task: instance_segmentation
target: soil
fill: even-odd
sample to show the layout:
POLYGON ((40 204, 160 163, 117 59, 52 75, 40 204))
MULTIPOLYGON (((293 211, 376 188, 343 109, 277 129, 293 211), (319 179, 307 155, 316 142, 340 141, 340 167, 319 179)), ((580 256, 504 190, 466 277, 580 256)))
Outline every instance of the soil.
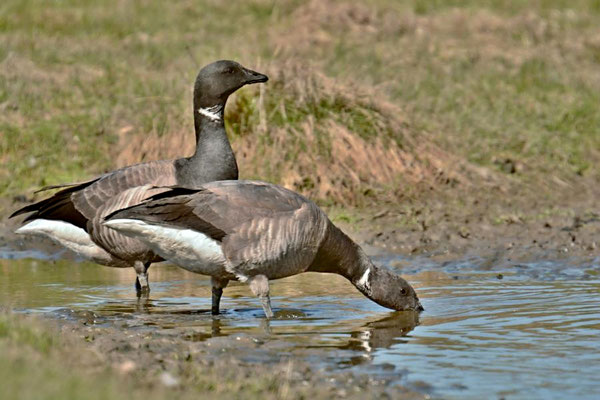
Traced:
POLYGON ((472 256, 482 258, 498 266, 531 261, 569 259, 571 265, 583 265, 597 258, 600 244, 600 211, 594 199, 598 198, 588 185, 586 194, 581 197, 581 187, 562 188, 563 194, 550 199, 538 199, 532 194, 522 194, 517 191, 476 194, 472 193, 457 201, 458 192, 454 191, 454 197, 437 194, 433 195, 434 200, 417 202, 403 208, 391 206, 358 216, 353 224, 336 222, 360 244, 370 250, 371 254, 383 252, 415 256, 435 257, 445 261, 472 256))

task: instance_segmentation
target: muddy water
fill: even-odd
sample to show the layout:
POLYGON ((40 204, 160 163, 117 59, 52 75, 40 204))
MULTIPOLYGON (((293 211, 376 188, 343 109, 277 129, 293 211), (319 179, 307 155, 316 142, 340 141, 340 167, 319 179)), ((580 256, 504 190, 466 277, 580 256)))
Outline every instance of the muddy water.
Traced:
POLYGON ((3 248, 0 253, 9 259, 0 260, 0 304, 25 312, 44 313, 53 318, 67 318, 127 331, 148 333, 206 345, 208 357, 218 357, 225 352, 248 362, 275 362, 288 358, 299 358, 324 371, 357 373, 400 384, 437 398, 600 398, 600 262, 581 267, 568 267, 563 261, 519 264, 499 269, 484 259, 473 258, 454 262, 379 256, 376 261, 401 271, 417 288, 426 311, 419 316, 410 312, 390 312, 365 299, 345 280, 334 275, 306 274, 272 283, 275 319, 266 322, 259 303, 244 285, 232 285, 226 289, 222 305, 225 313, 218 317, 209 316, 210 288, 208 279, 165 265, 154 266, 150 271, 152 291, 149 301, 137 301, 133 291, 134 271, 113 269, 67 260, 44 260, 19 257, 47 257, 40 253, 26 253, 3 248))

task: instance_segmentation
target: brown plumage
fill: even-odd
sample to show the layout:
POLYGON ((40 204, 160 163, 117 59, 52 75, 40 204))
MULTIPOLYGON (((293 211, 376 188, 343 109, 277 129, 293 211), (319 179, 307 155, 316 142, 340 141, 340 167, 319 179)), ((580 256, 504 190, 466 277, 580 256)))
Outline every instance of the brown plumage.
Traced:
POLYGON ((136 204, 145 199, 164 190, 156 187, 177 185, 196 186, 209 181, 238 178, 237 164, 226 134, 223 118, 223 111, 229 95, 246 84, 265 82, 268 78, 264 75, 245 68, 236 62, 224 60, 209 64, 199 72, 194 88, 194 125, 196 133, 196 150, 193 156, 176 160, 156 161, 129 166, 106 174, 84 183, 55 186, 62 189, 50 197, 16 211, 11 217, 31 212, 24 222, 32 222, 19 229, 18 233, 45 235, 85 257, 105 265, 117 267, 129 266, 134 267, 137 273, 136 286, 139 292, 148 292, 147 269, 152 262, 161 260, 148 246, 136 239, 127 237, 105 227, 101 223, 105 216, 116 210, 136 204))
POLYGON ((365 295, 380 305, 397 310, 422 309, 414 290, 404 279, 389 271, 375 266, 358 246, 332 223, 316 204, 296 193, 276 185, 254 181, 222 181, 205 184, 196 189, 174 188, 154 196, 143 203, 113 213, 106 218, 105 225, 126 235, 140 239, 164 258, 191 271, 211 276, 213 284, 213 313, 218 313, 221 294, 228 281, 235 279, 248 282, 253 292, 261 298, 267 317, 272 316, 269 297, 268 280, 282 278, 308 271, 337 273, 347 278, 365 295))

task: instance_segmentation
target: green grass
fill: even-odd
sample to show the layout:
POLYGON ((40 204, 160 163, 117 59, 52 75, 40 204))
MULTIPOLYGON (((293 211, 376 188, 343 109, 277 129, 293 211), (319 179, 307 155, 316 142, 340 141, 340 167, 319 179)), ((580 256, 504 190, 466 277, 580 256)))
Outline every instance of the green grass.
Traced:
POLYGON ((21 346, 29 346, 34 350, 47 355, 56 344, 57 338, 34 324, 22 324, 12 317, 3 314, 0 318, 0 340, 7 342, 11 342, 21 346))
POLYGON ((383 12, 386 2, 378 1, 372 17, 372 26, 382 26, 381 30, 349 30, 345 25, 323 24, 318 26, 331 34, 330 52, 319 50, 323 65, 330 75, 348 79, 358 76, 372 85, 378 85, 408 112, 411 123, 417 131, 431 132, 437 143, 472 162, 494 168, 494 159, 510 158, 527 163, 526 178, 537 179, 543 174, 553 173, 566 176, 598 173, 590 167, 598 160, 600 115, 600 82, 597 78, 600 43, 597 28, 600 22, 600 10, 598 1, 563 2, 559 1, 523 2, 486 1, 482 2, 414 2, 419 14, 383 12))
POLYGON ((90 379, 80 368, 93 357, 89 353, 72 354, 82 349, 69 346, 58 337, 56 331, 50 330, 39 322, 2 314, 0 318, 0 353, 3 361, 0 365, 0 378, 3 382, 2 389, 3 399, 97 399, 117 398, 125 389, 134 398, 143 398, 137 393, 130 393, 131 387, 105 372, 101 372, 95 379, 90 379), (78 355, 82 358, 78 362, 74 362, 78 355))
MULTIPOLYGON (((124 142, 191 134, 191 85, 199 67, 217 58, 234 58, 253 68, 274 71, 299 68, 299 75, 288 74, 267 84, 260 104, 257 87, 244 89, 231 102, 227 116, 233 141, 253 140, 257 144, 241 172, 247 177, 286 181, 281 172, 295 169, 302 175, 296 186, 300 190, 318 185, 311 171, 297 164, 300 155, 317 151, 322 156, 314 162, 331 163, 336 159, 331 150, 331 120, 369 143, 377 137, 393 140, 402 150, 413 151, 411 144, 429 141, 460 159, 505 174, 504 159, 524 165, 515 175, 519 182, 535 189, 554 176, 566 181, 598 177, 596 166, 600 156, 600 79, 596 76, 600 65, 600 0, 480 1, 410 1, 372 0, 364 4, 345 1, 304 2, 255 0, 248 2, 189 1, 144 3, 119 0, 20 1, 7 0, 0 7, 0 197, 11 197, 47 184, 80 180, 114 168, 124 142), (273 130, 286 130, 292 139, 277 154, 286 162, 269 161, 267 147, 277 144, 273 130), (384 125, 388 116, 375 104, 393 102, 406 126, 399 129, 384 125), (304 133, 306 123, 312 123, 317 142, 309 144, 304 133), (325 74, 331 85, 317 85, 311 74, 325 74), (407 128, 413 141, 407 144, 407 128), (354 90, 362 94, 353 99, 354 90)), ((379 192, 371 183, 347 189, 379 192)), ((380 193, 396 185, 380 185, 380 193)), ((135 161, 146 159, 143 153, 135 161)))

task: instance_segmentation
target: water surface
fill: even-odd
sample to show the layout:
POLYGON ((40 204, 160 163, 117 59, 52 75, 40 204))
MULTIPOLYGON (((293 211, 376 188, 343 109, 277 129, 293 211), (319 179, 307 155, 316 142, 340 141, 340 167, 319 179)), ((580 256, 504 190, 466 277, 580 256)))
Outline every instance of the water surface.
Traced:
POLYGON ((584 268, 564 265, 564 261, 521 264, 499 270, 482 259, 472 258, 454 262, 442 262, 426 258, 412 259, 389 255, 377 257, 377 262, 400 271, 416 287, 426 311, 419 316, 412 312, 391 312, 367 300, 342 278, 334 275, 311 273, 273 282, 271 292, 276 319, 266 321, 259 303, 245 285, 234 284, 226 289, 222 303, 223 316, 210 316, 210 282, 207 278, 167 265, 153 266, 150 271, 152 292, 148 301, 138 301, 133 292, 134 272, 59 259, 49 260, 18 257, 46 257, 41 253, 25 253, 4 248, 0 254, 11 259, 0 260, 0 304, 24 312, 44 313, 54 318, 90 318, 90 323, 118 326, 124 329, 168 333, 184 340, 209 343, 246 361, 275 362, 288 358, 300 358, 325 371, 347 371, 385 379, 437 397, 462 399, 497 398, 557 398, 600 399, 600 301, 600 264, 593 263, 584 268))

